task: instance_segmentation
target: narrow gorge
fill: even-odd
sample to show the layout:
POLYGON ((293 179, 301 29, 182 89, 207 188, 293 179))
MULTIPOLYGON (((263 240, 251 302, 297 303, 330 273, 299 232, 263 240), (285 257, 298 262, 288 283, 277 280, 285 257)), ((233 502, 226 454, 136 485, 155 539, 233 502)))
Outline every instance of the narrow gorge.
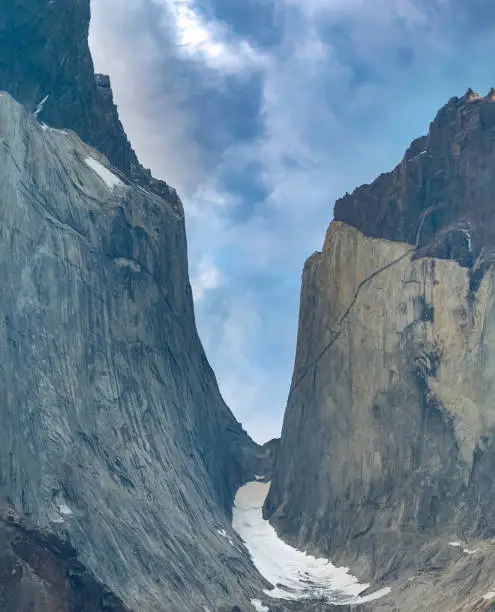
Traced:
POLYGON ((281 438, 259 446, 250 438, 225 404, 197 333, 188 267, 184 211, 177 191, 141 165, 120 121, 108 76, 95 73, 88 43, 90 0, 11 0, 0 4, 0 452, 0 612, 426 612, 485 612, 495 609, 495 407, 495 174, 495 91, 482 98, 470 90, 442 107, 426 135, 413 142, 398 167, 339 200, 322 249, 309 258, 303 270, 296 358, 281 438))

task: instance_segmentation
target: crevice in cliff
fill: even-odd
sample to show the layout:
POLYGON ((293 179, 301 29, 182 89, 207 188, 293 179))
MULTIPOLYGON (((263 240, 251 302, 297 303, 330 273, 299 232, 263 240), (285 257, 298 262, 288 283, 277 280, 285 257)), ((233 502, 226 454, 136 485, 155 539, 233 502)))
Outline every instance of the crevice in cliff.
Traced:
POLYGON ((429 208, 422 213, 417 232, 415 245, 406 251, 403 255, 380 267, 360 282, 350 303, 337 323, 337 329, 331 330, 332 338, 320 352, 313 362, 308 365, 301 374, 291 386, 291 393, 294 391, 305 377, 310 369, 315 368, 323 357, 339 338, 343 332, 340 328, 342 327, 357 301, 362 289, 372 280, 385 271, 391 268, 415 252, 418 248, 425 220, 428 215, 442 207, 443 205, 429 208))

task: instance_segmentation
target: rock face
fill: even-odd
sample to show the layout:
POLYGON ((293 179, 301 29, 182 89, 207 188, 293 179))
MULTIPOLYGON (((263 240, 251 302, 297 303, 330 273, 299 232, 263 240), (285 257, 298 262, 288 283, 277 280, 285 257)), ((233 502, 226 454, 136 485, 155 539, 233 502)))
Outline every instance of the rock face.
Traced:
POLYGON ((0 510, 0 609, 4 612, 17 612, 21 611, 42 612, 128 612, 120 600, 94 579, 77 559, 77 552, 66 542, 62 541, 50 533, 38 530, 11 512, 0 510))
MULTIPOLYGON (((20 527, 0 525, 0 569, 19 562, 32 577, 33 589, 25 604, 7 610, 83 610, 81 601, 93 611, 116 609, 182 612, 250 605, 248 593, 262 582, 229 524, 235 489, 268 469, 271 454, 250 440, 223 401, 197 335, 188 272, 183 210, 175 191, 140 166, 119 122, 107 76, 95 76, 87 44, 89 0, 15 0, 0 5, 0 87, 10 92, 0 94, 0 412, 0 502, 31 527, 25 534, 20 527), (91 583, 88 592, 74 593, 73 555, 91 583), (57 541, 75 553, 55 558, 48 542, 57 541), (25 560, 13 543, 24 538, 25 560), (116 608, 109 607, 108 591, 112 592, 116 608)), ((27 585, 11 576, 0 591, 5 601, 12 601, 27 585)))
POLYGON ((391 172, 380 176, 370 185, 364 185, 335 203, 335 218, 359 229, 368 236, 403 242, 427 248, 418 253, 459 260, 462 265, 473 265, 476 258, 492 260, 495 249, 495 207, 493 196, 495 189, 493 166, 495 162, 495 99, 492 91, 483 99, 469 90, 462 98, 452 98, 439 112, 430 127, 428 135, 415 140, 409 148, 400 164, 391 172))
MULTIPOLYGON (((490 97, 480 99, 471 95, 452 101, 440 112, 427 137, 415 142, 398 168, 336 203, 336 219, 329 227, 322 252, 308 258, 303 274, 296 362, 271 489, 264 510, 281 533, 298 544, 330 556, 334 562, 351 563, 359 577, 381 582, 413 575, 442 550, 445 565, 449 541, 482 541, 495 536, 494 505, 495 425, 494 390, 495 378, 495 271, 485 262, 483 273, 475 276, 481 258, 494 246, 492 230, 495 184, 489 162, 495 157, 495 104, 490 97), (465 232, 464 251, 448 249, 458 228, 465 232)), ((407 604, 401 610, 416 609, 407 604)))
POLYGON ((3 283, 0 298, 0 402, 3 425, 0 444, 0 497, 33 523, 71 541, 82 563, 134 610, 197 610, 200 602, 210 605, 226 595, 240 601, 238 578, 242 574, 256 578, 245 556, 218 532, 227 528, 234 492, 241 483, 263 469, 260 450, 246 435, 223 402, 196 333, 188 275, 183 219, 168 202, 112 173, 103 157, 82 143, 75 134, 43 127, 7 94, 0 95, 0 216, 0 266, 3 283))

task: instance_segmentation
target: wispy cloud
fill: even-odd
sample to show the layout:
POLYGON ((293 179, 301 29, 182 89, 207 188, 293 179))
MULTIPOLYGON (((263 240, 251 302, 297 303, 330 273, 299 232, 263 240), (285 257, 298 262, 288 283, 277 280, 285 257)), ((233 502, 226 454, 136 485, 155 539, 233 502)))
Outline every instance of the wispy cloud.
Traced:
POLYGON ((300 276, 304 259, 320 246, 336 197, 396 164, 410 140, 424 132, 439 106, 471 85, 484 91, 491 85, 491 58, 495 49, 495 7, 483 0, 334 0, 164 0, 93 1, 92 47, 99 70, 110 72, 123 121, 142 161, 180 190, 186 208, 190 266, 200 333, 228 403, 257 439, 263 440, 278 433, 290 381, 295 342, 300 276))
POLYGON ((202 62, 211 68, 232 73, 251 69, 263 63, 263 57, 245 40, 231 40, 228 35, 227 25, 221 22, 206 19, 197 7, 197 3, 191 0, 166 0, 161 4, 169 9, 170 15, 174 21, 178 51, 188 57, 202 62))
POLYGON ((218 289, 222 283, 222 274, 219 268, 214 264, 208 261, 202 260, 196 267, 196 275, 191 280, 193 294, 196 305, 198 305, 205 297, 207 293, 218 289))

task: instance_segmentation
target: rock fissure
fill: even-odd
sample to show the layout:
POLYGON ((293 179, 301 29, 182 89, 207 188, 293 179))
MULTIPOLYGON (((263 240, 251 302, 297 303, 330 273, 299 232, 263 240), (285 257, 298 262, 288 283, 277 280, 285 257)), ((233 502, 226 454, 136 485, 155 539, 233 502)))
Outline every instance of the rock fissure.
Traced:
POLYGON ((493 481, 489 467, 495 460, 493 396, 495 385, 495 356, 490 349, 495 333, 495 296, 492 264, 494 243, 493 222, 494 184, 490 168, 495 157, 495 106, 492 99, 467 96, 449 102, 432 124, 428 136, 413 143, 398 168, 338 201, 322 252, 310 258, 304 267, 295 366, 273 478, 263 511, 280 533, 310 551, 318 551, 355 568, 358 576, 382 584, 404 581, 389 600, 374 604, 370 609, 383 610, 388 605, 404 611, 474 609, 489 588, 493 562, 484 555, 478 580, 461 576, 469 561, 459 560, 450 543, 469 536, 474 551, 495 536, 493 481), (406 576, 426 571, 436 588, 419 602, 406 576))

